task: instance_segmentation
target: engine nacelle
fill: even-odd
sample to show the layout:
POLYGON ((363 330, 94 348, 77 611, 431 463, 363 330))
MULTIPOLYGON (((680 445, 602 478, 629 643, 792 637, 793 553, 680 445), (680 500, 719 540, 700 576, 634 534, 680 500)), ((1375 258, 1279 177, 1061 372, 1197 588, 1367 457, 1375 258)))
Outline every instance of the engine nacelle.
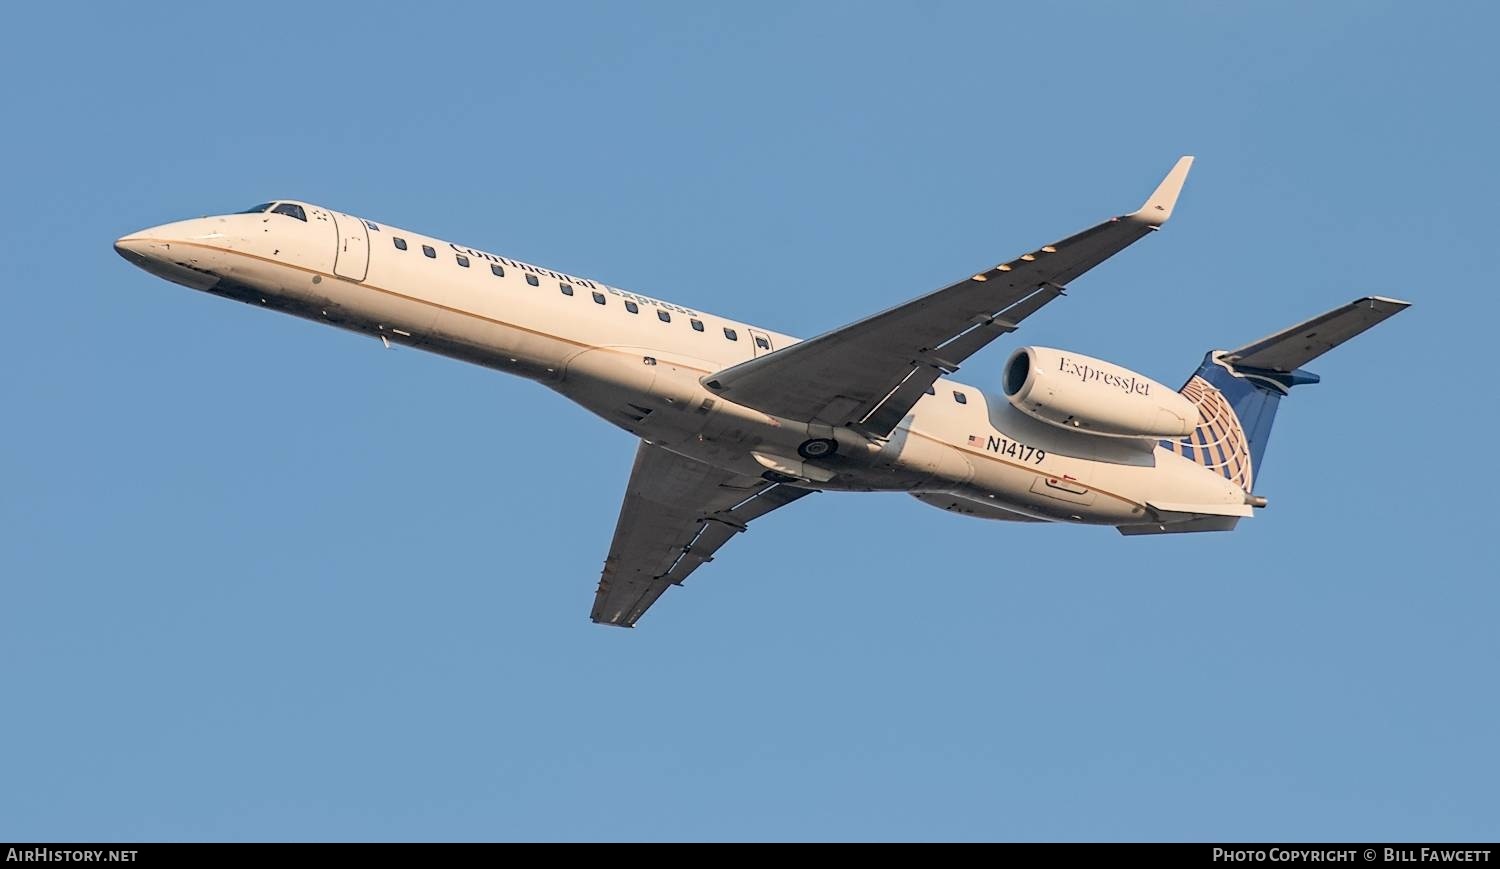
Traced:
POLYGON ((1189 435, 1198 424, 1198 407, 1180 394, 1151 379, 1107 362, 1055 349, 1039 347, 1022 347, 1010 356, 1003 371, 1003 389, 1011 404, 1026 415, 1061 428, 1106 436, 1168 438, 1189 435))

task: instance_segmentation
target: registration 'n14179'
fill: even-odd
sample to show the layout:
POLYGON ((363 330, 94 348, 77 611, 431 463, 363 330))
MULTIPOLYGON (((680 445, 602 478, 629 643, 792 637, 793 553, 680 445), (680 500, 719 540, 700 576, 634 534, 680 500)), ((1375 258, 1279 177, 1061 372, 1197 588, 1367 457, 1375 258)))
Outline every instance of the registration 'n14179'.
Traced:
POLYGON ((1025 462, 1040 464, 1046 456, 1045 450, 1033 447, 1014 441, 1002 436, 990 435, 987 439, 986 447, 989 451, 1025 462))

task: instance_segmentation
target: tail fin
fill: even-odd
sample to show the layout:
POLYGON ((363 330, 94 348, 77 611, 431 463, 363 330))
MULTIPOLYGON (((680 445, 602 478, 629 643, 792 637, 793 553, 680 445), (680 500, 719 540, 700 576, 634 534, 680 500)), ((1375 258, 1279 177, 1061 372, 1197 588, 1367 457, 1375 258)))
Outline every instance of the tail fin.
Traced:
POLYGON ((1260 470, 1279 401, 1292 387, 1320 382, 1318 376, 1300 368, 1304 364, 1410 306, 1408 302, 1373 296, 1363 298, 1233 351, 1211 351, 1180 392, 1199 408, 1200 422, 1190 437, 1160 442, 1163 447, 1217 471, 1249 493, 1260 470))

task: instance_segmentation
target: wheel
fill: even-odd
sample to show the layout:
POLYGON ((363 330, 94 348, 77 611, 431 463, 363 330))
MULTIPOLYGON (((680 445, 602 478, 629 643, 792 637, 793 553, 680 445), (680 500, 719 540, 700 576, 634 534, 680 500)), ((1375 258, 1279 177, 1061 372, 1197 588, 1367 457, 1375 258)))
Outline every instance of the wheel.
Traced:
POLYGON ((798 452, 803 458, 813 460, 828 458, 837 452, 837 442, 831 439, 816 438, 806 441, 798 447, 798 452))

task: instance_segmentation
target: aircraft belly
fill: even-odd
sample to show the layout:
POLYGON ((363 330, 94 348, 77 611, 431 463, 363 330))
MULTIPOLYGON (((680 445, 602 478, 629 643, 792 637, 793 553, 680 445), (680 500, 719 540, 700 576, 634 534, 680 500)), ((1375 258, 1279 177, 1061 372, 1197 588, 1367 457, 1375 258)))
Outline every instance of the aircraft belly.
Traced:
POLYGON ((362 329, 427 337, 437 317, 438 308, 418 300, 368 287, 346 279, 331 276, 321 279, 311 294, 327 311, 329 319, 351 324, 362 329))
POLYGON ((573 346, 550 336, 454 311, 439 310, 433 321, 425 330, 427 349, 449 357, 482 365, 535 380, 559 380, 563 377, 564 362, 573 346))
POLYGON ((913 497, 926 504, 959 515, 991 520, 1029 522, 1046 521, 1037 517, 1001 507, 992 500, 980 501, 946 492, 912 492, 913 497))
POLYGON ((1149 464, 1125 464, 1077 459, 1054 463, 1046 461, 1036 470, 996 467, 991 463, 979 463, 974 485, 949 491, 954 494, 1039 518, 1088 524, 1118 525, 1155 521, 1150 503, 1197 504, 1212 510, 1218 505, 1243 505, 1245 496, 1228 481, 1176 457, 1159 453, 1156 461, 1149 464))

